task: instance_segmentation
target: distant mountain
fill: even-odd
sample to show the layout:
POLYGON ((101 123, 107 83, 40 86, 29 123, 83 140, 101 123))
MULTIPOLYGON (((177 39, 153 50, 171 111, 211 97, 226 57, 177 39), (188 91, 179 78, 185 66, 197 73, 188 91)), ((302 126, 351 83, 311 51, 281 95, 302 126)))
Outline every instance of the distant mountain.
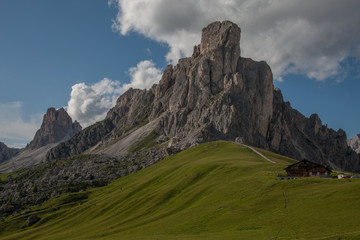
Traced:
POLYGON ((324 126, 316 113, 308 118, 292 108, 289 102, 284 102, 280 89, 274 89, 271 68, 264 62, 257 62, 250 59, 240 57, 240 28, 232 22, 226 21, 212 23, 202 30, 201 45, 195 46, 192 57, 181 59, 175 67, 169 65, 165 70, 159 83, 148 90, 131 89, 120 96, 115 107, 109 111, 105 120, 83 130, 72 138, 49 151, 47 159, 63 158, 81 153, 85 151, 113 156, 126 155, 139 142, 152 136, 156 145, 166 149, 169 154, 180 151, 204 142, 220 139, 238 141, 282 154, 299 160, 306 159, 337 169, 352 171, 360 171, 359 155, 347 146, 346 135, 342 129, 335 131, 324 126))
POLYGON ((57 143, 68 139, 78 132, 83 129, 77 121, 73 122, 71 118, 66 111, 61 107, 58 111, 54 108, 49 108, 43 118, 42 124, 40 128, 36 133, 33 140, 29 143, 26 149, 36 149, 47 145, 53 143, 57 143))
POLYGON ((359 154, 360 154, 360 134, 356 134, 358 135, 355 135, 353 139, 349 139, 347 140, 348 144, 353 150, 359 154))
POLYGON ((3 142, 0 142, 0 163, 4 162, 10 159, 19 153, 20 149, 14 148, 10 148, 6 146, 3 142))
POLYGON ((43 118, 42 124, 40 128, 36 133, 33 140, 23 149, 21 151, 17 156, 13 157, 5 163, 0 166, 0 172, 11 171, 17 169, 34 165, 45 159, 47 151, 61 142, 67 140, 82 129, 80 125, 77 121, 73 122, 71 118, 66 111, 61 107, 58 111, 54 108, 49 108, 43 118))

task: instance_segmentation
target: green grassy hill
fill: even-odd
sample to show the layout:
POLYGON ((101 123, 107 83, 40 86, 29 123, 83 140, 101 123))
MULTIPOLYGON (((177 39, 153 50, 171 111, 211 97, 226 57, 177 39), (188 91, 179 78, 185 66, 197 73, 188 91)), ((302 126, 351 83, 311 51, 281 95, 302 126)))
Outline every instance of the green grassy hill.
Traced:
POLYGON ((41 206, 32 209, 25 213, 9 217, 0 224, 0 239, 150 239, 154 240, 171 239, 360 239, 360 180, 354 179, 343 180, 311 178, 282 181, 277 180, 277 174, 294 160, 264 151, 261 152, 278 163, 273 164, 263 159, 249 149, 230 142, 219 141, 201 145, 175 155, 137 173, 117 180, 110 185, 85 192, 65 195, 52 199, 41 206), (26 218, 32 214, 36 214, 42 219, 31 227, 26 227, 26 218))

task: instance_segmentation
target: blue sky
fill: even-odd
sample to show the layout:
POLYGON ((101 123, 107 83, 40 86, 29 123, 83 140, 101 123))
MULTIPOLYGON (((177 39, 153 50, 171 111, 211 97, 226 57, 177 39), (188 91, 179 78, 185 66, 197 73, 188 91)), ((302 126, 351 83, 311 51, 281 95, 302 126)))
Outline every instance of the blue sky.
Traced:
POLYGON ((65 0, 59 1, 37 0, 1 0, 0 8, 0 140, 11 146, 22 146, 31 140, 41 123, 42 117, 48 107, 67 107, 71 116, 85 126, 102 119, 107 111, 115 102, 117 97, 129 87, 148 88, 160 79, 161 73, 168 63, 176 63, 179 57, 189 56, 194 45, 199 43, 202 27, 215 20, 232 20, 242 28, 241 50, 243 56, 268 62, 274 73, 274 84, 281 89, 285 98, 295 108, 307 116, 315 112, 319 114, 323 123, 334 129, 343 128, 350 138, 360 132, 358 104, 360 84, 359 60, 360 54, 360 34, 358 28, 360 21, 357 11, 360 7, 358 1, 336 1, 326 0, 303 4, 299 1, 288 2, 259 0, 253 1, 220 1, 130 0, 65 0), (322 3, 321 11, 316 5, 322 3))

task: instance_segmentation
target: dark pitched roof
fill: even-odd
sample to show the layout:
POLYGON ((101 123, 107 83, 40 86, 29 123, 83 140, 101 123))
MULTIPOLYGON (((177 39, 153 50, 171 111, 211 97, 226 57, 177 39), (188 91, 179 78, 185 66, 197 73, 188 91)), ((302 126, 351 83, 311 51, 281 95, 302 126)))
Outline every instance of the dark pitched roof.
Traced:
POLYGON ((288 166, 288 167, 285 168, 285 170, 289 170, 294 166, 299 165, 302 167, 306 168, 308 170, 312 168, 320 167, 324 168, 329 171, 331 171, 331 169, 320 164, 315 163, 305 159, 303 159, 303 160, 288 166), (301 166, 303 165, 305 165, 305 166, 301 166))

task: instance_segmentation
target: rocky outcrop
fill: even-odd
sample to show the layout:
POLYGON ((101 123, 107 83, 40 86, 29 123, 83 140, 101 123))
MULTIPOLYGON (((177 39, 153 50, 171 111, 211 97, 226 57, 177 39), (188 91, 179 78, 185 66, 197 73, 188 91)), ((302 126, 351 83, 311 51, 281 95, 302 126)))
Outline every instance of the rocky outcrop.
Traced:
POLYGON ((73 122, 71 118, 66 111, 61 107, 58 111, 54 108, 49 108, 43 118, 42 124, 40 128, 36 133, 33 140, 28 144, 27 149, 36 149, 52 143, 57 143, 68 139, 78 132, 82 129, 80 125, 77 121, 73 122))
POLYGON ((122 138, 137 128, 146 124, 150 121, 148 119, 152 109, 152 102, 154 98, 154 94, 153 91, 140 90, 136 89, 130 89, 121 96, 119 98, 115 107, 109 111, 105 119, 104 120, 86 128, 67 141, 60 144, 56 147, 50 150, 47 154, 47 159, 53 159, 64 158, 78 154, 79 154, 97 145, 105 144, 107 143, 122 138))
POLYGON ((305 158, 315 162, 331 166, 332 168, 353 171, 360 171, 359 156, 346 145, 346 133, 342 130, 336 131, 323 126, 317 114, 307 118, 292 108, 289 103, 285 103, 279 89, 274 89, 271 68, 264 62, 257 62, 250 59, 240 57, 240 28, 235 24, 228 21, 212 23, 202 30, 202 37, 200 45, 194 47, 194 51, 192 57, 180 59, 176 66, 169 65, 165 70, 159 83, 148 90, 138 90, 130 89, 119 98, 115 107, 110 110, 105 120, 110 127, 104 132, 96 130, 91 130, 98 133, 89 146, 84 146, 79 142, 86 142, 89 137, 84 131, 63 144, 51 150, 48 159, 70 156, 100 144, 106 148, 106 144, 124 137, 134 128, 138 128, 147 123, 153 126, 156 133, 162 141, 168 141, 166 147, 175 151, 183 150, 202 142, 220 139, 229 140, 238 140, 247 144, 270 150, 291 157, 299 159, 305 158))
POLYGON ((28 217, 27 222, 28 222, 27 226, 31 226, 38 222, 40 219, 37 215, 32 215, 28 217))
POLYGON ((8 160, 17 155, 20 151, 20 149, 14 148, 10 148, 6 146, 3 142, 0 142, 0 163, 6 162, 8 160))
POLYGON ((308 159, 312 161, 329 167, 336 170, 360 171, 360 163, 359 156, 346 145, 346 133, 341 129, 335 131, 323 125, 317 114, 314 114, 307 118, 291 107, 289 102, 284 102, 280 89, 274 89, 274 114, 270 124, 267 139, 268 145, 265 145, 266 148, 278 153, 298 159, 308 159))
POLYGON ((360 134, 356 134, 353 139, 348 139, 347 142, 350 147, 357 153, 360 154, 360 134))
POLYGON ((61 143, 47 152, 46 159, 55 159, 64 158, 82 153, 99 142, 103 139, 112 131, 114 127, 112 123, 107 120, 102 121, 96 124, 86 128, 82 131, 77 134, 75 134, 72 138, 67 141, 61 143))
POLYGON ((43 118, 42 124, 40 128, 36 133, 33 140, 27 145, 25 149, 21 149, 17 155, 12 157, 7 161, 0 165, 0 173, 13 171, 19 169, 35 165, 46 159, 46 153, 53 147, 54 147, 61 142, 69 139, 75 134, 81 130, 81 126, 77 121, 73 122, 71 118, 63 108, 56 110, 53 108, 49 108, 43 118))

